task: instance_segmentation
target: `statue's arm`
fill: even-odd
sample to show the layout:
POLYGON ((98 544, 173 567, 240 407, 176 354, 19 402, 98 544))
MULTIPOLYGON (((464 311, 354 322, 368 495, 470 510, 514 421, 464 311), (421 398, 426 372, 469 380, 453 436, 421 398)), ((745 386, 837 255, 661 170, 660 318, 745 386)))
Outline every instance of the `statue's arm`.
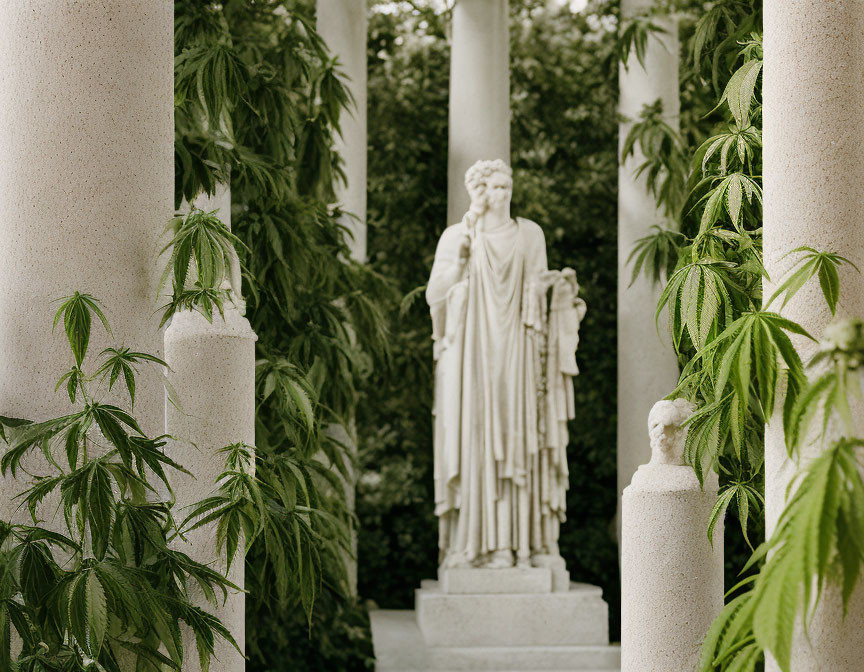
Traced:
POLYGON ((531 252, 528 257, 527 262, 528 277, 536 279, 539 278, 548 271, 547 251, 545 237, 542 228, 534 222, 530 222, 531 226, 531 252))
POLYGON ((468 238, 457 226, 453 226, 444 231, 437 247, 432 269, 426 291, 427 304, 433 307, 445 300, 451 287, 461 279, 468 256, 462 252, 468 238))

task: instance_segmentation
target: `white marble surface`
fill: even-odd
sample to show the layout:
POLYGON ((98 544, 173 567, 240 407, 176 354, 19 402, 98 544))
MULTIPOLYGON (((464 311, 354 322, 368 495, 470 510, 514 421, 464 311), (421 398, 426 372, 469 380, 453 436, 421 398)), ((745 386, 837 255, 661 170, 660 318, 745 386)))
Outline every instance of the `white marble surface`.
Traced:
MULTIPOLYGON (((649 233, 651 225, 664 223, 663 213, 658 210, 654 196, 647 191, 645 176, 636 177, 634 172, 644 159, 637 147, 636 154, 619 165, 618 196, 618 275, 617 332, 618 381, 617 394, 617 454, 620 531, 620 496, 638 467, 648 461, 649 450, 644 438, 644 421, 653 403, 674 389, 678 376, 678 368, 664 314, 660 321, 660 333, 654 327, 654 316, 661 289, 642 276, 631 285, 632 267, 627 261, 635 241, 649 233)), ((626 68, 619 64, 619 112, 625 119, 636 120, 644 105, 662 99, 669 124, 677 128, 679 108, 678 76, 679 42, 676 21, 658 16, 651 20, 666 29, 667 33, 651 36, 646 43, 645 68, 632 53, 626 68)), ((622 16, 631 16, 653 6, 654 0, 621 0, 622 16)), ((631 121, 622 120, 619 127, 619 152, 632 125, 631 121)))
POLYGON ((713 548, 706 534, 718 487, 717 475, 710 472, 701 488, 692 467, 681 464, 686 430, 680 427, 693 407, 677 401, 658 401, 650 415, 649 424, 655 459, 639 468, 623 495, 622 536, 622 672, 688 672, 697 668, 703 637, 724 604, 723 521, 715 527, 713 548))
MULTIPOLYGON (((864 121, 864 79, 861 75, 861 64, 864 59, 864 13, 861 1, 770 0, 764 4, 764 44, 765 58, 763 78, 764 150, 764 264, 774 283, 779 283, 798 256, 786 254, 800 245, 840 253, 860 266, 864 259, 864 226, 860 223, 864 204, 864 140, 860 131, 864 121)), ((858 672, 864 665, 864 638, 860 635, 864 618, 864 590, 859 586, 844 617, 840 590, 824 591, 821 605, 810 617, 809 637, 799 630, 793 643, 792 668, 797 672, 858 672)), ((797 462, 788 458, 781 420, 782 399, 777 399, 777 417, 767 426, 765 444, 765 474, 766 524, 770 534, 784 508, 790 482, 799 470, 797 462)), ((784 316, 800 324, 817 339, 833 318, 815 279, 804 285, 783 311, 784 316)), ((840 269, 840 298, 837 317, 864 316, 864 277, 847 265, 840 269)), ((791 338, 804 362, 813 354, 818 345, 794 334, 791 338)), ((803 460, 816 455, 824 444, 819 442, 801 447, 803 460)), ((859 424, 864 416, 864 403, 851 398, 853 416, 859 424)), ((766 282, 764 296, 768 297, 774 291, 771 283, 766 282)), ((776 664, 769 660, 766 670, 776 672, 776 664)), ((862 435, 860 423, 855 435, 862 435)))
POLYGON ((417 622, 428 647, 568 646, 608 644, 608 607, 603 600, 600 588, 584 584, 572 583, 569 591, 538 594, 446 594, 439 585, 432 584, 416 591, 417 622))
MULTIPOLYGON (((211 324, 199 312, 183 311, 176 313, 165 333, 165 359, 171 368, 168 377, 179 398, 180 407, 167 404, 166 431, 178 439, 165 448, 170 457, 188 469, 192 475, 177 473, 172 480, 177 500, 177 511, 212 494, 225 465, 225 456, 217 451, 229 445, 241 442, 254 446, 255 392, 255 335, 248 322, 233 305, 226 305, 224 320, 216 313, 211 324)), ((232 591, 214 611, 198 588, 193 586, 193 598, 199 605, 216 614, 230 630, 241 648, 245 650, 245 594, 232 591)), ((226 570, 215 542, 215 523, 186 534, 188 543, 177 540, 178 547, 199 562, 212 563, 220 571, 226 570)), ((221 672, 243 672, 246 662, 229 643, 217 638, 211 669, 221 672)), ((184 663, 184 672, 198 672, 200 668, 193 634, 184 628, 184 647, 191 653, 184 663)), ((236 586, 244 587, 244 560, 241 550, 234 559, 228 577, 236 586)))
POLYGON ((552 592, 553 578, 551 569, 538 567, 526 568, 515 567, 499 569, 473 568, 439 568, 439 579, 441 590, 449 594, 519 594, 548 593, 552 592))
POLYGON ((618 672, 620 668, 620 647, 607 645, 475 647, 467 648, 450 647, 428 648, 417 625, 415 612, 407 610, 373 610, 370 614, 375 650, 377 672, 534 672, 618 672))

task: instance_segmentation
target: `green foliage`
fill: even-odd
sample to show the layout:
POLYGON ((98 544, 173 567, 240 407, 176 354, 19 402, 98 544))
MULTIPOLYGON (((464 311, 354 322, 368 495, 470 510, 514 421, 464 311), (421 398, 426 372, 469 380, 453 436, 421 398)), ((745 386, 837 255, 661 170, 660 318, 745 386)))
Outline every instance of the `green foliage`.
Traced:
POLYGON ((805 253, 793 269, 768 300, 767 305, 771 305, 775 299, 781 295, 785 295, 781 310, 801 287, 814 276, 818 277, 822 292, 833 316, 836 311, 840 285, 838 268, 844 264, 849 264, 857 270, 857 266, 848 259, 837 254, 820 252, 810 247, 800 247, 795 249, 791 253, 805 253))
POLYGON ((174 278, 187 259, 204 268, 175 295, 169 310, 198 309, 209 318, 225 304, 225 280, 239 299, 227 241, 238 250, 248 318, 257 335, 255 481, 234 470, 229 479, 237 488, 213 494, 213 511, 232 510, 224 541, 233 545, 235 528, 247 528, 247 607, 251 613, 267 613, 266 619, 250 618, 247 639, 251 669, 274 669, 289 662, 297 669, 314 669, 314 650, 295 644, 310 637, 308 625, 332 620, 313 611, 315 596, 327 595, 323 608, 351 612, 344 562, 354 521, 346 507, 352 450, 327 427, 352 426, 362 384, 373 366, 386 366, 387 333, 379 298, 389 295, 385 281, 352 259, 342 212, 328 206, 342 171, 333 147, 341 116, 352 104, 339 76, 339 66, 315 30, 314 1, 290 0, 256 3, 237 0, 215 3, 179 0, 175 1, 176 206, 230 181, 233 235, 217 223, 216 213, 191 212, 177 234, 187 229, 188 244, 175 240, 174 278), (287 639, 266 624, 281 621, 301 628, 287 639), (198 239, 193 239, 189 220, 197 221, 198 239), (298 626, 297 613, 311 621, 298 626), (310 657, 301 661, 298 650, 310 657))
MULTIPOLYGON (((749 544, 747 524, 760 518, 764 424, 773 412, 777 379, 788 380, 787 407, 792 405, 804 379, 803 368, 786 332, 802 334, 800 326, 762 308, 761 280, 766 276, 761 255, 761 149, 759 77, 762 53, 758 35, 751 36, 741 49, 737 24, 755 11, 749 3, 719 2, 723 10, 711 11, 697 23, 689 41, 699 55, 681 69, 684 82, 704 76, 702 54, 712 48, 714 67, 726 66, 731 76, 716 109, 725 111, 710 138, 693 151, 686 203, 680 211, 681 235, 660 229, 639 241, 630 258, 635 260, 634 279, 641 270, 657 281, 665 267, 667 279, 657 309, 658 320, 664 310, 668 313, 673 345, 683 368, 679 384, 673 395, 688 397, 698 408, 690 421, 685 456, 701 480, 707 468, 721 473, 722 488, 711 518, 711 530, 734 502, 745 541, 749 544), (733 17, 724 26, 736 28, 734 41, 711 37, 705 26, 715 30, 721 17, 733 17)), ((662 145, 656 141, 658 121, 647 115, 641 126, 636 124, 628 139, 627 150, 639 146, 653 165, 681 165, 684 143, 662 145), (669 153, 671 160, 655 154, 669 153)), ((668 197, 653 187, 658 203, 670 211, 668 197)), ((671 128, 661 136, 674 137, 671 128)))
POLYGON ((627 69, 631 54, 635 54, 640 65, 645 68, 645 55, 648 44, 651 39, 667 32, 666 30, 652 21, 652 15, 636 15, 623 23, 619 31, 617 46, 618 59, 627 69))
POLYGON ((162 275, 159 286, 160 295, 170 276, 172 282, 173 292, 171 300, 165 308, 160 328, 180 309, 196 309, 212 322, 214 306, 222 315, 224 300, 229 298, 228 285, 236 298, 240 296, 241 289, 238 285, 240 276, 239 261, 235 248, 244 245, 213 212, 208 212, 192 207, 186 216, 176 216, 169 225, 168 230, 172 232, 172 239, 161 252, 171 251, 170 257, 162 275))
POLYGON ((844 605, 848 602, 858 582, 864 555, 864 481, 856 451, 864 442, 857 439, 840 439, 808 464, 803 472, 770 540, 758 548, 751 559, 751 564, 767 560, 749 590, 730 602, 712 626, 703 645, 701 669, 707 671, 718 670, 755 671, 766 650, 770 652, 784 672, 790 672, 792 640, 798 618, 802 618, 805 627, 822 591, 829 580, 841 586, 844 605))
POLYGON ((771 538, 754 552, 745 570, 764 562, 760 572, 744 584, 748 589, 730 602, 713 624, 703 645, 701 669, 707 672, 718 670, 753 671, 769 650, 785 672, 791 671, 791 644, 798 618, 806 626, 827 583, 839 586, 845 607, 857 584, 864 559, 864 483, 858 451, 864 442, 852 436, 854 429, 848 398, 861 398, 859 370, 864 352, 864 324, 859 320, 848 320, 830 326, 811 365, 828 365, 822 374, 807 382, 784 418, 786 441, 791 456, 796 456, 799 446, 813 443, 818 447, 825 441, 832 422, 838 421, 844 435, 807 464, 791 487, 793 492, 771 538), (823 417, 819 433, 809 432, 814 417, 820 413, 823 417))
POLYGON ((97 399, 91 383, 109 378, 108 392, 122 372, 130 401, 134 400, 136 365, 145 362, 166 366, 158 357, 124 348, 108 348, 101 353, 102 363, 91 376, 84 371, 94 315, 110 334, 109 324, 96 299, 78 292, 63 300, 54 321, 62 319, 75 364, 58 385, 66 383, 69 400, 80 408, 69 414, 37 423, 0 417, 0 436, 4 449, 1 466, 4 476, 30 476, 30 486, 17 497, 30 513, 32 524, 0 523, 0 669, 122 672, 131 662, 142 672, 181 668, 186 655, 181 642, 181 623, 195 633, 201 670, 207 670, 217 636, 237 646, 230 633, 217 618, 192 604, 190 586, 198 586, 213 607, 236 587, 221 574, 175 549, 172 541, 181 533, 173 518, 172 501, 161 501, 150 478, 155 475, 171 493, 170 471, 186 471, 163 452, 169 437, 147 437, 129 411, 97 399), (50 530, 41 523, 59 509, 63 514, 50 530), (22 643, 20 652, 12 652, 11 641, 13 630, 22 643))
POLYGON ((625 139, 621 154, 622 163, 629 157, 634 155, 637 145, 644 158, 635 171, 636 176, 644 176, 648 187, 655 197, 658 204, 670 218, 677 218, 685 199, 685 183, 687 171, 687 160, 680 136, 667 122, 664 113, 662 101, 658 99, 653 103, 644 106, 638 120, 633 123, 625 139))
MULTIPOLYGON (((693 154, 690 194, 681 227, 689 239, 678 247, 679 258, 663 292, 657 312, 668 308, 674 346, 684 367, 675 393, 692 399, 699 407, 690 420, 684 455, 701 480, 708 467, 720 472, 723 485, 711 515, 708 537, 733 503, 748 546, 748 524, 760 514, 764 426, 774 415, 778 389, 783 389, 783 428, 790 456, 796 458, 804 445, 818 451, 830 435, 836 440, 808 462, 790 488, 791 496, 770 539, 757 547, 741 573, 747 575, 728 593, 732 597, 705 637, 700 670, 748 672, 760 669, 768 650, 785 672, 790 672, 793 636, 799 620, 805 629, 827 583, 838 585, 846 604, 858 580, 864 558, 864 481, 856 452, 864 442, 854 437, 849 396, 861 397, 858 369, 861 359, 862 325, 858 320, 833 325, 812 364, 827 365, 809 381, 789 335, 813 339, 801 326, 768 309, 782 296, 781 310, 809 282, 816 278, 831 314, 835 314, 840 292, 840 266, 853 263, 839 254, 803 247, 791 251, 802 255, 763 307, 761 281, 766 275, 761 256, 761 75, 762 69, 761 2, 741 0, 718 0, 699 19, 690 38, 692 60, 682 81, 711 80, 719 93, 722 80, 729 78, 714 112, 724 112, 710 136, 693 154), (820 414, 819 432, 813 425, 820 414)), ((642 240, 632 256, 657 279, 668 262, 659 252, 670 248, 660 231, 642 240)))
MULTIPOLYGON (((431 408, 433 382, 430 316, 421 292, 428 278, 437 241, 447 223, 447 113, 449 60, 447 15, 431 12, 419 14, 407 10, 371 14, 369 30, 369 248, 371 265, 384 276, 394 278, 405 301, 391 331, 392 369, 385 374, 376 371, 358 421, 362 474, 358 489, 360 593, 386 608, 405 608, 413 605, 413 590, 437 570, 437 524, 433 513, 431 408)), ((596 3, 584 15, 548 7, 548 2, 511 1, 512 124, 511 131, 515 213, 538 221, 546 234, 550 267, 573 266, 579 275, 581 291, 590 305, 579 350, 586 363, 574 387, 581 418, 570 426, 569 460, 584 467, 572 473, 567 523, 561 533, 561 551, 574 575, 603 586, 610 608, 613 632, 617 630, 618 576, 613 521, 615 513, 615 420, 607 401, 615 396, 615 356, 607 344, 615 338, 616 197, 617 149, 615 27, 609 23, 610 7, 596 3)))
POLYGON ((633 269, 630 285, 634 283, 644 268, 653 283, 659 283, 661 278, 671 276, 678 261, 680 251, 679 247, 685 238, 680 232, 659 227, 655 225, 651 227, 652 233, 637 240, 628 258, 628 263, 632 263, 633 269))

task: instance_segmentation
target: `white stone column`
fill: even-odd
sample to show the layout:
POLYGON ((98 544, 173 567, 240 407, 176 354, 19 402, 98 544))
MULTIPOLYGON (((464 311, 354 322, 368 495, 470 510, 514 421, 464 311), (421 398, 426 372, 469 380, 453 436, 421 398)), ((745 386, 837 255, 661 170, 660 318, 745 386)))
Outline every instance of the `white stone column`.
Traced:
MULTIPOLYGON (((106 0, 99 2, 71 0, 12 0, 0 3, 0 373, 0 414, 38 419, 67 412, 69 403, 62 390, 54 394, 55 382, 73 363, 62 329, 51 330, 57 299, 78 290, 100 298, 113 329, 115 342, 159 355, 163 349, 156 311, 159 238, 173 212, 173 4, 168 0, 106 0)), ((162 433, 164 405, 160 371, 142 369, 137 388, 135 412, 147 432, 162 433)), ((89 352, 95 356, 111 341, 96 321, 89 352)), ((18 505, 6 497, 0 505, 0 514, 5 520, 18 505)))
MULTIPOLYGON (((621 672, 689 672, 698 668, 701 645, 708 628, 723 608, 724 598, 723 521, 715 526, 713 548, 707 535, 711 511, 717 497, 718 477, 711 471, 702 489, 692 467, 683 464, 683 432, 677 444, 670 431, 674 454, 667 461, 658 448, 649 463, 640 467, 623 493, 622 514, 622 649, 621 672)), ((676 424, 686 417, 677 418, 676 424)))
MULTIPOLYGON (((776 284, 796 258, 782 256, 800 245, 845 254, 858 264, 864 263, 864 229, 860 220, 864 205, 864 138, 859 131, 864 123, 864 8, 859 0, 816 2, 809 0, 769 0, 764 6, 764 242, 765 266, 776 284)), ((847 672, 860 670, 864 656, 864 640, 860 632, 864 616, 864 590, 857 590, 844 621, 839 591, 827 590, 811 623, 808 640, 800 630, 793 644, 792 668, 797 672, 824 670, 847 672)), ((779 410, 766 432, 766 518, 770 534, 784 508, 788 483, 800 467, 787 457, 779 410)), ((832 318, 815 279, 803 287, 782 312, 818 338, 832 318)), ((841 268, 841 292, 838 315, 864 317, 864 277, 847 267, 841 268)), ((805 362, 813 355, 816 345, 796 336, 795 345, 805 362)), ((823 444, 800 446, 804 461, 818 453, 823 444)), ((854 407, 860 428, 862 407, 854 407)), ((766 282, 765 297, 773 291, 771 284, 766 282)), ((776 663, 769 662, 766 669, 777 670, 776 663)))
MULTIPOLYGON (((199 312, 181 311, 174 316, 165 334, 165 358, 171 368, 169 379, 179 399, 179 407, 168 404, 166 430, 178 439, 170 447, 170 457, 191 471, 195 478, 180 474, 173 479, 179 518, 185 517, 182 509, 208 496, 216 489, 218 476, 224 470, 225 455, 217 453, 220 449, 238 442, 254 445, 255 396, 255 335, 245 317, 232 305, 226 305, 224 321, 217 313, 210 324, 199 312)), ((245 596, 241 593, 230 594, 224 606, 221 601, 215 612, 243 649, 245 636, 245 596)), ((181 548, 199 562, 212 563, 220 556, 215 543, 215 524, 197 529, 187 536, 189 543, 181 548)), ((217 640, 214 665, 223 672, 240 672, 245 669, 245 660, 225 641, 217 640)), ((194 647, 194 635, 184 631, 185 647, 189 654, 183 669, 198 672, 200 668, 194 647)), ((228 579, 242 588, 244 584, 244 559, 241 550, 233 560, 228 579)), ((212 610, 200 594, 196 601, 208 610, 212 610)), ((225 563, 220 560, 215 566, 221 571, 225 571, 225 563)))
POLYGON ((448 225, 459 221, 468 209, 469 199, 464 184, 465 172, 478 160, 501 159, 510 164, 509 0, 458 0, 453 8, 452 25, 449 114, 448 185, 448 225))
MULTIPOLYGON (((353 0, 317 0, 317 29, 334 56, 338 57, 340 70, 345 76, 344 81, 354 100, 354 105, 340 116, 341 133, 334 147, 343 160, 347 183, 337 185, 337 201, 346 213, 342 223, 352 232, 351 252, 354 259, 365 263, 367 256, 367 150, 368 146, 367 127, 367 53, 368 9, 366 3, 353 0)), ((333 425, 325 429, 336 441, 356 449, 357 439, 355 429, 333 425)), ((352 537, 353 556, 346 560, 350 593, 356 594, 357 588, 356 533, 352 537)), ((346 483, 346 495, 348 508, 353 512, 355 507, 355 475, 351 472, 350 483, 346 483)))
MULTIPOLYGON (((661 320, 661 337, 654 327, 656 308, 662 288, 641 276, 631 286, 632 266, 626 262, 637 239, 649 234, 651 225, 668 223, 643 179, 636 177, 635 172, 644 159, 637 146, 635 154, 619 165, 618 226, 618 285, 617 334, 618 383, 617 404, 617 450, 619 510, 621 494, 638 467, 648 461, 649 451, 644 439, 644 422, 654 402, 674 389, 678 376, 678 368, 665 320, 661 320)), ((674 19, 658 17, 653 21, 666 29, 665 33, 648 38, 644 68, 632 52, 627 67, 619 65, 619 111, 623 119, 619 127, 619 154, 634 119, 638 119, 644 105, 661 99, 670 124, 677 129, 679 110, 679 44, 677 23, 674 19)), ((621 12, 624 19, 636 15, 652 6, 654 0, 621 0, 621 12)))
POLYGON ((367 29, 368 22, 366 2, 355 0, 317 0, 317 30, 332 52, 339 60, 339 68, 345 76, 344 81, 354 100, 354 105, 340 116, 341 136, 336 141, 336 150, 343 160, 347 183, 337 186, 337 200, 342 209, 348 214, 342 223, 352 232, 353 240, 351 244, 352 257, 362 262, 366 260, 367 253, 366 226, 367 192, 367 29))

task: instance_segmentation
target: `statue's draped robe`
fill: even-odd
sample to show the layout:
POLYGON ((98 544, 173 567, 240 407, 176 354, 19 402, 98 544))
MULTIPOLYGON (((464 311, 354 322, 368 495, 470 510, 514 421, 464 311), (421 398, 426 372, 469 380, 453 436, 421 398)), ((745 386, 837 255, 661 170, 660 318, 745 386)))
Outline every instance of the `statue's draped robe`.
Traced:
POLYGON ((575 285, 559 274, 551 284, 548 280, 545 241, 539 225, 521 218, 513 225, 486 232, 481 220, 472 232, 464 222, 448 227, 440 239, 430 280, 430 286, 458 265, 459 248, 467 235, 472 239, 470 257, 460 279, 446 292, 446 297, 431 305, 436 364, 435 397, 435 503, 440 522, 440 549, 458 560, 470 563, 494 551, 516 551, 521 559, 536 553, 557 553, 558 526, 564 518, 567 483, 567 419, 573 417, 572 378, 576 373, 574 356, 581 312, 575 308, 575 285), (551 303, 547 304, 547 285, 553 286, 551 303))

